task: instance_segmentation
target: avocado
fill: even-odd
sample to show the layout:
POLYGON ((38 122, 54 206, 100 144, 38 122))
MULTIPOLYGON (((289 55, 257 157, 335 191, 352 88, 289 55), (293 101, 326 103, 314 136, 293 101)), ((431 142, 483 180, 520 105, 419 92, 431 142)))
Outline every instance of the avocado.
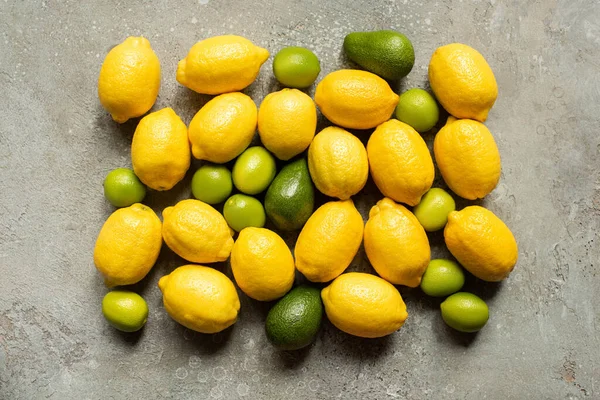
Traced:
POLYGON ((314 207, 314 189, 305 158, 301 158, 284 166, 274 179, 270 185, 265 196, 265 210, 268 217, 275 225, 278 229, 289 231, 301 229, 312 214, 314 207))
POLYGON ((367 70, 376 74, 387 80, 396 80, 404 77, 412 70, 415 59, 414 50, 412 44, 408 38, 401 33, 390 30, 382 30, 370 32, 354 32, 349 34, 345 37, 343 46, 348 58, 367 70))
POLYGON ((313 342, 320 328, 323 314, 323 306, 321 300, 319 288, 303 285, 293 289, 273 306, 266 318, 266 333, 269 340, 277 347, 283 350, 296 350, 307 346, 313 342))

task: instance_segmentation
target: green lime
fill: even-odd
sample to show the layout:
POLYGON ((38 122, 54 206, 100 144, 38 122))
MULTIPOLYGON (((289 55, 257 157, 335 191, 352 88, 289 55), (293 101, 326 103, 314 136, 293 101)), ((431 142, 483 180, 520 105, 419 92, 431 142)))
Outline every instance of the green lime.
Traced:
POLYGON ((228 199, 224 204, 223 213, 225 219, 231 228, 238 232, 247 227, 263 227, 266 219, 264 208, 260 201, 253 197, 241 194, 235 194, 228 199))
POLYGON ((439 117, 439 109, 436 101, 432 95, 423 89, 415 88, 407 91, 401 95, 396 110, 396 118, 401 121, 411 126, 420 133, 427 132, 437 124, 439 117))
POLYGON ((303 285, 293 289, 274 305, 267 315, 265 328, 268 339, 277 347, 284 350, 296 350, 307 346, 313 342, 320 328, 323 314, 323 306, 321 301, 320 290, 317 288, 303 285))
POLYGON ((102 302, 102 311, 105 318, 112 326, 121 331, 128 332, 134 332, 139 330, 146 324, 148 313, 148 307, 146 302, 141 296, 136 293, 128 291, 115 290, 106 294, 102 302))
POLYGON ((454 200, 450 194, 444 190, 439 188, 432 188, 422 197, 420 203, 413 208, 413 213, 427 232, 433 232, 442 229, 446 225, 448 218, 448 214, 456 209, 456 205, 454 200))
POLYGON ((448 297, 445 301, 441 303, 441 312, 443 320, 451 327, 459 331, 469 333, 479 331, 487 323, 489 316, 489 312, 488 307, 482 299, 473 294, 465 292, 458 292, 448 297))
POLYGON ((313 84, 320 72, 320 64, 316 55, 311 51, 302 47, 287 47, 280 50, 274 58, 273 65, 274 75, 281 84, 288 87, 297 88, 306 88, 313 84))
POLYGON ((193 194, 195 198, 208 204, 217 204, 226 200, 231 193, 233 188, 231 172, 224 166, 220 165, 204 165, 197 170, 193 176, 191 185, 193 194))
POLYGON ((132 205, 132 204, 141 202, 144 198, 146 194, 146 188, 131 169, 123 168, 117 168, 109 173, 106 177, 103 184, 105 197, 110 203, 116 207, 127 207, 132 205))
POLYGON ((447 296, 458 291, 463 287, 465 279, 464 273, 460 265, 453 261, 446 259, 436 259, 431 260, 422 278, 420 286, 424 293, 430 296, 439 297, 447 296))
POLYGON ((236 188, 244 193, 252 195, 258 194, 266 189, 274 178, 276 174, 276 162, 274 157, 264 147, 256 146, 247 149, 239 156, 234 165, 233 170, 233 182, 236 188))

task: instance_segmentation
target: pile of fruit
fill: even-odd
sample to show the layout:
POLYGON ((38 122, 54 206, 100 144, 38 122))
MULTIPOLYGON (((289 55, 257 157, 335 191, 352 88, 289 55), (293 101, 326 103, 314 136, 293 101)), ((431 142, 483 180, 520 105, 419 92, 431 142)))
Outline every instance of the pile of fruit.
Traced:
MULTIPOLYGON (((282 48, 273 59, 273 72, 285 89, 267 95, 259 106, 241 91, 253 82, 270 53, 242 37, 230 35, 209 38, 196 43, 177 67, 177 82, 199 93, 217 95, 200 108, 187 127, 173 109, 167 108, 146 115, 138 123, 131 145, 132 170, 121 168, 110 172, 104 182, 105 197, 118 208, 103 225, 94 248, 94 262, 109 287, 132 285, 145 278, 157 260, 163 241, 173 252, 191 263, 180 267, 158 280, 166 312, 178 323, 201 333, 218 333, 235 323, 241 307, 236 287, 256 301, 276 301, 266 319, 266 335, 272 343, 283 349, 297 349, 311 344, 320 328, 323 311, 334 326, 349 334, 370 338, 388 335, 401 328, 409 314, 396 285, 421 288, 428 295, 447 298, 441 305, 441 314, 448 326, 464 332, 477 332, 488 320, 488 306, 478 296, 460 291, 465 281, 464 269, 483 281, 499 281, 507 277, 517 262, 517 244, 509 228, 492 212, 480 206, 469 206, 457 212, 453 196, 442 188, 432 188, 435 172, 433 158, 421 134, 435 128, 439 118, 438 101, 451 116, 435 136, 433 155, 443 179, 454 194, 469 200, 482 199, 498 185, 501 169, 500 156, 493 136, 483 123, 498 94, 494 74, 481 54, 467 45, 454 43, 436 49, 429 64, 429 82, 434 96, 417 87, 397 96, 386 81, 400 79, 410 72, 414 63, 414 47, 405 36, 395 31, 353 32, 344 39, 344 52, 363 69, 342 69, 324 76, 316 86, 314 101, 301 89, 312 86, 321 71, 318 57, 308 49, 295 47, 282 48), (147 189, 167 191, 183 179, 190 166, 191 156, 204 162, 192 177, 192 198, 163 209, 162 222, 152 209, 142 204, 147 189), (369 174, 383 196, 371 209, 366 224, 351 199, 365 187, 369 174), (454 260, 431 259, 427 233, 441 230, 454 260), (344 273, 363 243, 368 259, 378 275, 358 272, 344 273), (264 228, 267 218, 278 231, 300 231, 293 253, 277 232, 264 228), (235 284, 224 273, 204 265, 229 260, 235 284), (317 133, 317 108, 333 125, 317 133), (332 199, 315 210, 315 189, 332 199), (297 270, 310 282, 293 289, 297 270), (249 147, 257 129, 262 146, 249 147), (356 135, 368 137, 366 149, 356 135), (278 173, 276 159, 286 162, 278 173)), ((99 74, 98 91, 102 105, 118 123, 146 114, 154 104, 160 87, 160 64, 147 39, 132 36, 108 52, 99 74)), ((103 314, 112 325, 123 331, 137 331, 146 323, 148 308, 142 297, 128 290, 113 290, 103 300, 103 314)))

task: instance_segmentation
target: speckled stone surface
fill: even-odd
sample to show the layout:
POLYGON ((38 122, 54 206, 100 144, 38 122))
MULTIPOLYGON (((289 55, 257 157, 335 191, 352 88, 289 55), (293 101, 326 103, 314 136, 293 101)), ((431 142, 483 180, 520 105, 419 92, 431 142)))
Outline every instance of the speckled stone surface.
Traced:
MULTIPOLYGON (((599 263, 600 193, 600 4, 597 0, 564 1, 455 0, 423 1, 284 1, 264 2, 212 0, 188 1, 1 1, 0 6, 0 399, 8 399, 346 399, 600 399, 599 263), (171 105, 187 123, 207 99, 175 83, 176 63, 199 38, 228 33, 242 34, 274 53, 286 44, 312 47, 322 62, 322 74, 349 65, 341 52, 343 37, 350 31, 396 28, 413 40, 417 60, 412 73, 395 88, 425 87, 428 59, 436 47, 458 40, 478 48, 492 65, 501 91, 487 123, 497 140, 503 160, 502 182, 483 204, 502 217, 515 233, 521 250, 515 272, 502 284, 484 284, 471 279, 466 287, 486 299, 492 312, 488 325, 477 335, 461 335, 446 328, 438 312, 439 301, 424 297, 419 290, 402 289, 410 315, 401 331, 377 341, 348 337, 326 321, 315 344, 303 352, 276 352, 265 339, 263 323, 269 306, 243 297, 239 322, 227 332, 210 336, 196 334, 176 324, 165 314, 156 281, 183 262, 164 247, 157 266, 136 288, 149 302, 150 314, 146 328, 138 335, 119 334, 104 321, 99 307, 106 290, 92 263, 92 250, 99 228, 113 209, 102 196, 102 181, 110 169, 130 166, 129 145, 136 121, 119 126, 102 110, 96 95, 96 79, 106 51, 129 35, 146 35, 160 58, 163 70, 161 91, 154 110, 171 105)), ((169 193, 150 193, 146 202, 157 211, 190 195, 190 174, 169 193)), ((259 79, 246 91, 258 102, 278 87, 271 70, 272 57, 263 67, 259 79)), ((366 193, 355 199, 364 216, 380 196, 370 182, 366 193)), ((432 255, 446 256, 440 235, 431 235, 432 255)), ((350 269, 370 270, 362 249, 350 269)))

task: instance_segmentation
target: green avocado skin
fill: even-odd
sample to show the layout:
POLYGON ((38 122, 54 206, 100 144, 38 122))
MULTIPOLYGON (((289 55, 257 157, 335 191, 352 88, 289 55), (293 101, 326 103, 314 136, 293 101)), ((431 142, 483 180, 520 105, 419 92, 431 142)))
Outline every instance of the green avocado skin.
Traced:
POLYGON ((390 30, 381 30, 370 32, 354 32, 349 34, 345 37, 343 47, 348 58, 368 71, 372 72, 388 80, 395 80, 403 78, 412 70, 415 60, 414 49, 409 39, 401 33, 390 30))

